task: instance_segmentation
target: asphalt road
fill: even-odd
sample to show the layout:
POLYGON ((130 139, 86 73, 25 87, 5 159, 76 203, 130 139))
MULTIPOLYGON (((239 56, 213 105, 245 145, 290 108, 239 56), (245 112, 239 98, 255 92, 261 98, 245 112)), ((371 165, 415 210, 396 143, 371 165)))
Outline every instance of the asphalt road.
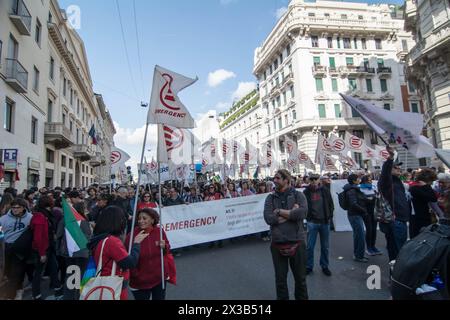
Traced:
MULTIPOLYGON (((167 300, 272 300, 276 298, 275 287, 274 271, 268 242, 264 242, 257 236, 251 236, 246 239, 240 239, 233 243, 225 239, 223 248, 210 248, 206 245, 201 245, 197 248, 192 248, 188 251, 182 250, 180 257, 176 257, 177 277, 177 286, 168 285, 167 294, 167 300)), ((390 300, 388 281, 389 274, 388 261, 385 246, 384 235, 380 233, 377 241, 379 249, 383 251, 383 256, 370 257, 369 263, 357 263, 352 260, 353 253, 352 232, 337 233, 332 232, 330 238, 330 269, 334 275, 328 277, 323 274, 319 266, 320 242, 316 244, 316 263, 314 271, 307 279, 310 300, 390 300), (371 265, 378 265, 381 269, 381 289, 368 290, 367 285, 367 280, 369 276, 366 269, 371 265)), ((290 272, 288 280, 291 298, 293 299, 294 280, 290 272)), ((48 286, 43 282, 43 296, 52 301, 51 293, 44 289, 48 286)), ((30 299, 30 294, 28 290, 23 298, 30 299)))

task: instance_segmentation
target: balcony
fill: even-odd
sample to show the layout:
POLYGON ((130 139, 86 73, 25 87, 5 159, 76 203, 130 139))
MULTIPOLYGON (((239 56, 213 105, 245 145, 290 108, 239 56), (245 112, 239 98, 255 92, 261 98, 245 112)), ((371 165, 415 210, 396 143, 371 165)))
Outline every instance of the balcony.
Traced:
POLYGON ((5 81, 18 93, 26 93, 28 88, 27 89, 28 83, 28 73, 25 68, 21 65, 17 59, 12 59, 6 58, 6 77, 5 81))
POLYGON ((50 144, 54 145, 56 149, 64 149, 69 147, 73 145, 71 138, 71 134, 69 129, 62 123, 45 123, 45 130, 44 139, 46 144, 50 144))
POLYGON ((337 76, 339 75, 339 71, 335 66, 333 67, 329 67, 328 70, 329 70, 330 76, 337 76))
POLYGON ((326 77, 327 69, 327 67, 319 65, 314 65, 312 68, 312 70, 314 77, 326 77))
POLYGON ((100 156, 101 165, 103 165, 103 166, 107 164, 106 159, 107 158, 103 155, 100 156))
POLYGON ((378 68, 377 69, 377 74, 378 74, 380 78, 390 77, 392 73, 392 69, 389 67, 380 67, 378 68))
POLYGON ((288 84, 293 83, 294 79, 293 73, 290 73, 288 74, 283 78, 282 83, 283 86, 288 84))
POLYGON ((101 156, 99 152, 98 152, 89 160, 89 164, 93 167, 97 167, 101 165, 101 156))
POLYGON ((32 35, 31 34, 31 27, 32 19, 31 15, 29 11, 22 0, 18 0, 16 1, 12 1, 12 7, 9 16, 12 22, 18 30, 20 34, 28 36, 32 35))
POLYGON ((344 77, 345 76, 354 76, 354 77, 358 75, 357 67, 352 65, 349 65, 345 66, 339 67, 339 74, 344 77))
POLYGON ((84 145, 79 145, 79 144, 73 146, 73 154, 76 159, 78 159, 83 162, 91 160, 91 159, 94 155, 93 156, 92 152, 88 146, 84 145))
POLYGON ((271 98, 272 97, 279 93, 280 93, 280 86, 281 85, 277 84, 271 89, 270 94, 271 98))

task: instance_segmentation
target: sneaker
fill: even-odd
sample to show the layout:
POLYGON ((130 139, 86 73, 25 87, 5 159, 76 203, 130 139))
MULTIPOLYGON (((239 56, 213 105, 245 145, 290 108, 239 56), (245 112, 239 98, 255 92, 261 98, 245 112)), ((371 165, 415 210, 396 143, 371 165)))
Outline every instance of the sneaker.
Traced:
POLYGON ((322 270, 325 275, 327 276, 331 276, 332 275, 331 271, 327 268, 323 268, 322 270))
POLYGON ((369 259, 365 257, 361 258, 353 257, 353 260, 357 262, 366 263, 370 260, 369 259))
POLYGON ((265 242, 267 242, 271 240, 270 237, 264 237, 261 239, 265 242))
POLYGON ((366 251, 366 254, 370 256, 374 256, 376 255, 373 249, 372 248, 368 248, 366 251))
POLYGON ((38 297, 32 297, 32 300, 42 300, 42 296, 40 295, 36 296, 38 297))
POLYGON ((383 254, 380 250, 375 247, 373 248, 372 249, 373 253, 376 255, 383 255, 383 254))
POLYGON ((309 268, 307 268, 306 271, 306 275, 309 275, 313 273, 313 270, 309 268))
POLYGON ((24 290, 17 290, 16 292, 16 296, 14 300, 23 300, 23 294, 24 290))
POLYGON ((58 288, 54 289, 55 300, 62 300, 64 291, 63 287, 58 288))

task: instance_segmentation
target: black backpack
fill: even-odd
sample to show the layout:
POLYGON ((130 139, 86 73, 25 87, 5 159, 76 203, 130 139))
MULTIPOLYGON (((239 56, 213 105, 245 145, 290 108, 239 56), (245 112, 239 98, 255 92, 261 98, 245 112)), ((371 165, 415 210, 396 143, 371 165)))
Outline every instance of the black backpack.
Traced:
POLYGON ((434 269, 438 271, 445 285, 444 289, 439 291, 440 299, 449 299, 449 276, 448 272, 450 255, 450 226, 436 224, 427 227, 416 237, 405 244, 401 249, 396 260, 391 276, 392 284, 391 292, 394 300, 409 300, 422 299, 415 294, 416 289, 424 284, 429 284, 431 275, 434 269))
POLYGON ((340 207, 344 210, 348 210, 348 203, 346 193, 346 191, 342 191, 341 193, 337 193, 338 195, 338 199, 340 207))

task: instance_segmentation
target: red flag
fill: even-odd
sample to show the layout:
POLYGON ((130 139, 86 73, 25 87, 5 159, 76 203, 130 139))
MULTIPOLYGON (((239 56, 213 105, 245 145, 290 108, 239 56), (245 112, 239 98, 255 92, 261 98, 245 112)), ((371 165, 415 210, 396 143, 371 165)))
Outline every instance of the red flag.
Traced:
POLYGON ((19 173, 17 169, 15 171, 15 181, 20 181, 19 173))

